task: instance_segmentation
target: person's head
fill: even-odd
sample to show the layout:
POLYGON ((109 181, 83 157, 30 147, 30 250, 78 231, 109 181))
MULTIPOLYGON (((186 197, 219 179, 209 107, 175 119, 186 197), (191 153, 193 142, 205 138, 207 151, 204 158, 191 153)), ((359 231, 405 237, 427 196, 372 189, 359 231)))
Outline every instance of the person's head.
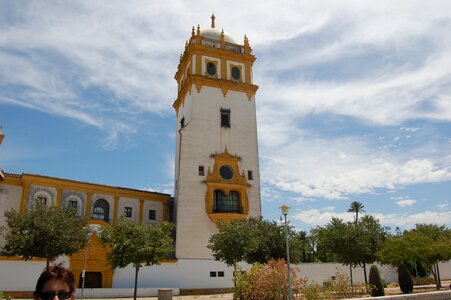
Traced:
POLYGON ((35 291, 34 292, 34 300, 56 300, 55 296, 57 296, 59 300, 69 299, 70 300, 74 300, 75 286, 75 281, 74 274, 68 269, 61 265, 63 264, 58 264, 58 265, 47 267, 41 274, 37 282, 35 291))

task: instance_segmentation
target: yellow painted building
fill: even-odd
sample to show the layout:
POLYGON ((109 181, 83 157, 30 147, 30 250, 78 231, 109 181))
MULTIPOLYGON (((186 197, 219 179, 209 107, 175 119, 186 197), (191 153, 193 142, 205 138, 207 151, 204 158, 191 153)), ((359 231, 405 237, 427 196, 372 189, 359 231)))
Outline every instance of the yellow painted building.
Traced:
MULTIPOLYGON (((5 178, 0 184, 0 226, 5 225, 3 212, 9 209, 14 209, 22 212, 37 201, 50 205, 76 208, 77 216, 84 216, 88 219, 88 223, 91 227, 104 226, 110 226, 116 223, 119 217, 124 216, 144 224, 150 224, 162 221, 169 221, 171 200, 170 195, 161 193, 96 184, 33 174, 11 174, 5 173, 5 178)), ((77 283, 79 287, 80 276, 84 267, 84 260, 86 256, 86 276, 85 287, 112 287, 113 271, 106 261, 105 248, 100 245, 95 230, 91 236, 87 250, 69 257, 70 266, 76 277, 77 283)), ((16 258, 0 257, 0 260, 14 260, 16 258)), ((0 245, 4 243, 1 239, 0 245)))

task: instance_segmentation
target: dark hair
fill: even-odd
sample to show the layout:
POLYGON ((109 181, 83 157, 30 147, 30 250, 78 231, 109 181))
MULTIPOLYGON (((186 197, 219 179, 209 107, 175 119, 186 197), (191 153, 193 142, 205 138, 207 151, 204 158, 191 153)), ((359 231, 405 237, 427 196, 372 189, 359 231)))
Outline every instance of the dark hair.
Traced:
POLYGON ((70 269, 66 268, 60 262, 60 264, 48 267, 44 269, 39 278, 37 282, 35 291, 34 292, 34 296, 39 296, 45 283, 51 280, 61 280, 65 282, 69 287, 71 292, 75 292, 75 279, 74 275, 70 269))

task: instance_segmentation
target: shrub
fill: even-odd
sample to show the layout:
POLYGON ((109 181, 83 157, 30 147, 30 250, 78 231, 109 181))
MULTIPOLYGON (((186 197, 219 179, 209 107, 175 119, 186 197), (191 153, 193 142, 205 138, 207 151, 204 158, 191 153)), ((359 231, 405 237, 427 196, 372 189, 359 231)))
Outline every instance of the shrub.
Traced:
MULTIPOLYGON (((270 260, 266 265, 258 264, 253 265, 249 271, 245 273, 238 273, 236 277, 236 286, 234 290, 234 299, 249 300, 259 300, 263 299, 282 300, 288 299, 287 266, 284 260, 270 260)), ((293 299, 299 298, 302 284, 306 281, 297 277, 295 270, 291 270, 291 282, 293 295, 293 299)))
POLYGON ((435 284, 435 282, 434 278, 428 277, 416 277, 418 278, 414 278, 414 285, 426 285, 435 284))
POLYGON ((404 294, 412 293, 413 289, 413 280, 411 275, 408 270, 406 265, 402 262, 398 267, 398 280, 399 286, 401 290, 404 294))
POLYGON ((328 299, 333 299, 352 298, 356 296, 360 296, 366 294, 367 289, 364 285, 360 286, 351 286, 349 276, 337 272, 333 279, 324 281, 322 286, 314 282, 303 286, 302 291, 303 299, 309 300, 328 299))
POLYGON ((371 287, 370 292, 371 296, 375 297, 380 296, 385 296, 384 287, 378 268, 374 265, 372 265, 370 269, 369 276, 369 283, 371 287))

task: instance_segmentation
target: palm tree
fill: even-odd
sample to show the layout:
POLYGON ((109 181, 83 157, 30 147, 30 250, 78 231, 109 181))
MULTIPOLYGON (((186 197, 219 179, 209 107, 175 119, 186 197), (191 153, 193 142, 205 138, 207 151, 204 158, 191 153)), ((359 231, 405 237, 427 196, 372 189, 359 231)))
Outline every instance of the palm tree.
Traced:
POLYGON ((366 211, 362 209, 365 207, 364 206, 361 202, 353 201, 355 202, 352 202, 347 212, 351 212, 355 213, 355 223, 356 225, 358 221, 358 217, 359 213, 362 213, 366 211))

